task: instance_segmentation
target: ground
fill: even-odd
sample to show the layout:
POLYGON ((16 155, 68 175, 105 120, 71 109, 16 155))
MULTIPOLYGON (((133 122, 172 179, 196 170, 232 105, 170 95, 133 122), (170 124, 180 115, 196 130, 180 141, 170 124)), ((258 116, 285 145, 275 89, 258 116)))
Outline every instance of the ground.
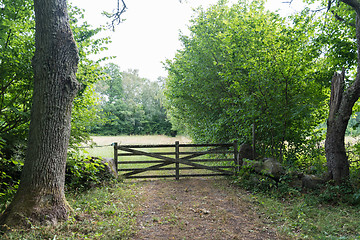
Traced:
POLYGON ((265 219, 254 210, 254 204, 249 200, 248 193, 231 185, 227 179, 221 178, 187 178, 189 179, 171 180, 161 180, 141 181, 137 190, 140 197, 140 214, 137 220, 139 230, 133 239, 148 239, 152 240, 171 239, 262 239, 285 239, 278 235, 274 226, 267 224, 265 219))
MULTIPOLYGON (((217 239, 221 240, 234 239, 257 239, 261 240, 270 239, 283 239, 277 232, 274 226, 267 223, 263 215, 258 213, 256 204, 256 200, 252 202, 247 192, 231 184, 227 179, 219 177, 217 178, 212 177, 210 178, 185 178, 178 180, 136 180, 134 196, 139 196, 140 200, 139 209, 140 214, 137 218, 138 231, 132 239, 145 240, 165 240, 174 239, 179 240, 188 239, 192 240, 199 239, 217 239)), ((100 152, 99 148, 95 148, 96 152, 91 156, 105 156, 106 153, 111 157, 113 153, 110 144, 114 142, 121 144, 172 144, 176 141, 180 141, 180 143, 188 143, 192 141, 185 137, 179 136, 175 138, 163 136, 118 136, 114 137, 92 137, 94 142, 101 146, 108 146, 104 152, 100 152)))

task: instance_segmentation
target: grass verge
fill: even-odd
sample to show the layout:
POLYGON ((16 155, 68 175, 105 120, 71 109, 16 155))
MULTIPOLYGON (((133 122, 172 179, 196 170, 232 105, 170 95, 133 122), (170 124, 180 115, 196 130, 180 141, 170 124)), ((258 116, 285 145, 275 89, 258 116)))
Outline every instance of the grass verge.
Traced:
POLYGON ((11 230, 1 237, 1 239, 31 240, 50 239, 100 239, 104 240, 109 239, 130 239, 136 229, 136 207, 138 203, 137 197, 132 189, 131 185, 123 183, 108 184, 110 185, 92 189, 84 193, 68 193, 67 200, 75 211, 70 216, 69 220, 56 226, 33 226, 29 229, 25 230, 11 230))
POLYGON ((251 196, 251 202, 258 204, 258 209, 265 221, 278 227, 279 232, 287 236, 291 239, 345 239, 349 240, 356 239, 360 239, 360 223, 359 206, 351 206, 343 204, 333 205, 326 205, 319 203, 318 198, 315 196, 304 195, 291 198, 286 200, 277 198, 273 198, 261 194, 257 194, 251 196))

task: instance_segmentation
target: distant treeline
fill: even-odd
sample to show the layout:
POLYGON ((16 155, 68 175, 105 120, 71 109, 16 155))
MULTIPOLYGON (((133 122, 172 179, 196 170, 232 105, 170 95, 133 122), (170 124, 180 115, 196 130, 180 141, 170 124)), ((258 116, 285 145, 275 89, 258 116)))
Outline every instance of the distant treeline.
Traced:
POLYGON ((107 76, 103 80, 98 82, 95 87, 95 91, 99 94, 100 102, 100 117, 101 121, 90 129, 91 134, 104 135, 133 135, 158 134, 173 135, 176 133, 170 129, 173 127, 167 118, 166 111, 162 103, 163 102, 162 79, 160 78, 156 81, 151 81, 147 79, 139 77, 137 70, 130 70, 122 72, 118 66, 114 64, 108 64, 104 70, 107 76))

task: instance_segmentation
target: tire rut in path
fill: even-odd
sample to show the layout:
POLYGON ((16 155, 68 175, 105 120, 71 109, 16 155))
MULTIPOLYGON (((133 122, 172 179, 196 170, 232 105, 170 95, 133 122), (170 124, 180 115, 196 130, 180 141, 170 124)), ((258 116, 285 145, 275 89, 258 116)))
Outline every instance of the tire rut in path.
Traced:
POLYGON ((147 239, 151 240, 172 239, 277 239, 284 239, 279 237, 274 227, 263 222, 250 202, 241 197, 241 194, 247 194, 243 190, 237 189, 228 182, 228 180, 221 178, 206 179, 200 178, 191 178, 193 179, 167 180, 140 181, 137 190, 141 200, 139 207, 140 214, 137 218, 137 224, 139 229, 133 239, 147 239))

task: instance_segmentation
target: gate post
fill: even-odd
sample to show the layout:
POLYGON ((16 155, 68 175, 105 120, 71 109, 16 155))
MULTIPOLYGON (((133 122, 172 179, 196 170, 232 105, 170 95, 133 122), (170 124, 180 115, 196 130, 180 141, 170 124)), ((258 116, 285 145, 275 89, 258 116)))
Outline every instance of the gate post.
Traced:
POLYGON ((114 149, 114 156, 115 168, 117 174, 118 172, 118 150, 117 146, 118 146, 117 142, 115 142, 113 143, 114 149))
POLYGON ((238 173, 240 170, 240 165, 238 155, 238 143, 236 139, 233 143, 234 153, 234 161, 236 165, 236 172, 238 173))
POLYGON ((175 144, 175 154, 176 164, 175 162, 176 168, 176 180, 179 180, 179 154, 180 156, 179 151, 180 153, 179 145, 179 141, 176 141, 175 144))

